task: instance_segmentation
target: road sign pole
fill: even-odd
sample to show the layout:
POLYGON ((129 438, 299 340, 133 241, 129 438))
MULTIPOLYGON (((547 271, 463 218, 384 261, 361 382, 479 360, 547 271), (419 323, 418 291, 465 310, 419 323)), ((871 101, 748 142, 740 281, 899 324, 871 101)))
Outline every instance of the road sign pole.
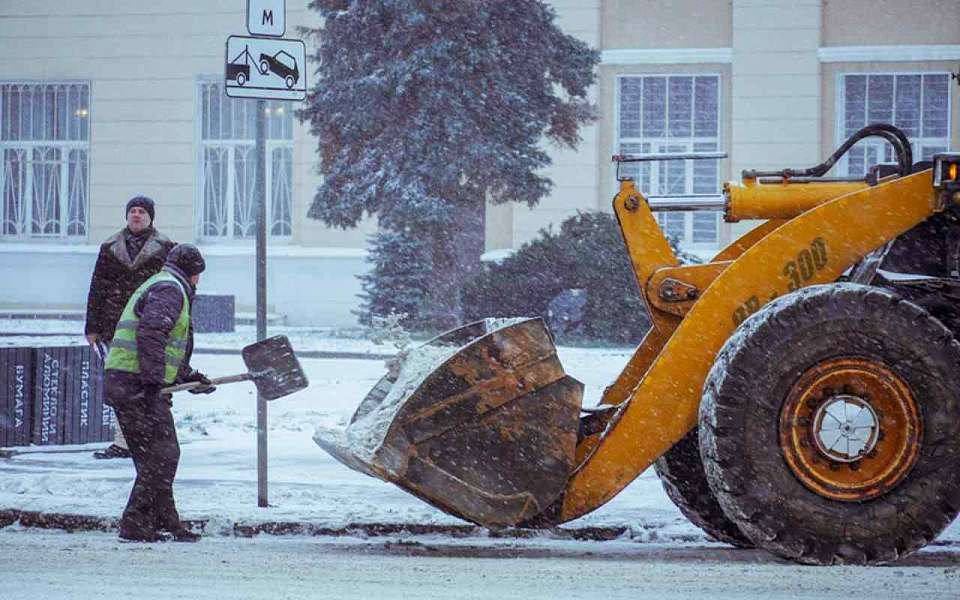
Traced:
MULTIPOLYGON (((256 172, 255 176, 256 220, 256 305, 257 341, 266 339, 267 314, 266 289, 266 248, 267 204, 268 194, 266 188, 266 118, 267 102, 261 99, 256 101, 255 142, 256 172)), ((258 391, 257 398, 257 464, 258 486, 258 507, 268 507, 267 466, 267 403, 258 391)))
MULTIPOLYGON (((307 86, 306 73, 306 47, 303 41, 281 39, 285 29, 285 0, 247 0, 247 27, 252 36, 228 36, 225 48, 225 74, 224 91, 227 97, 256 99, 255 134, 255 172, 254 199, 256 206, 256 304, 257 340, 262 342, 267 336, 266 251, 268 219, 267 203, 270 199, 270 191, 266 187, 267 155, 266 151, 267 99, 293 101, 305 99, 307 86)), ((268 507, 267 462, 267 403, 258 390, 257 399, 257 453, 258 507, 268 507)))

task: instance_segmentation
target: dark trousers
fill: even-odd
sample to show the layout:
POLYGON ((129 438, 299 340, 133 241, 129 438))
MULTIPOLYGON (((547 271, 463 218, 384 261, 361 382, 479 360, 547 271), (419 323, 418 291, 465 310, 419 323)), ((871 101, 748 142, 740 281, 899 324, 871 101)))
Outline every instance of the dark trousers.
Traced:
POLYGON ((131 452, 137 476, 120 523, 120 533, 127 536, 146 535, 161 530, 175 531, 181 526, 173 495, 173 484, 180 458, 180 451, 168 396, 145 398, 137 375, 108 370, 105 379, 105 394, 107 403, 113 407, 131 452))

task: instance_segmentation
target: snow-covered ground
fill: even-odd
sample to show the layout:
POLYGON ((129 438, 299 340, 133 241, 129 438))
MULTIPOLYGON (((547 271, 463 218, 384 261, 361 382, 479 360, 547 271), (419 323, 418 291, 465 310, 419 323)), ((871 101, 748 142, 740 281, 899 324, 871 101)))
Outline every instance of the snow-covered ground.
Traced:
MULTIPOLYGON (((331 528, 370 523, 460 525, 465 523, 430 506, 390 484, 354 472, 324 453, 311 438, 317 426, 344 428, 361 399, 385 371, 382 359, 302 359, 311 387, 269 404, 269 508, 257 508, 256 453, 256 412, 254 387, 247 383, 225 386, 212 395, 177 394, 174 411, 182 448, 182 458, 175 489, 178 504, 184 519, 209 519, 208 531, 226 530, 236 522, 296 521, 331 528)), ((0 508, 73 513, 116 518, 122 512, 135 474, 129 460, 98 461, 90 455, 95 446, 66 448, 22 448, 10 459, 0 459, 0 508)), ((598 526, 627 527, 633 540, 654 541, 706 541, 706 537, 680 514, 663 491, 651 468, 604 507, 568 525, 572 527, 598 526)), ((586 383, 585 405, 595 405, 604 387, 612 382, 630 355, 629 349, 559 348, 560 357, 568 373, 586 383)), ((332 337, 329 333, 288 330, 297 350, 325 348, 334 351, 390 353, 393 349, 360 339, 332 337)), ((244 371, 240 356, 199 354, 193 365, 210 375, 224 375, 244 371)), ((221 334, 222 343, 236 349, 252 332, 242 330, 235 334, 221 334)), ((960 544, 960 521, 944 532, 940 539, 960 544)), ((8 343, 24 343, 25 338, 0 338, 8 343)), ((200 335, 198 346, 214 343, 200 335)), ((37 322, 13 321, 1 325, 24 323, 23 327, 37 322)))
MULTIPOLYGON (((212 395, 177 394, 173 409, 183 450, 176 486, 177 501, 184 519, 210 519, 212 524, 239 521, 302 521, 339 528, 352 523, 463 524, 391 485, 349 470, 321 450, 311 438, 317 426, 344 428, 362 397, 385 371, 383 360, 307 359, 301 360, 310 381, 310 388, 269 404, 269 508, 256 507, 256 405, 253 385, 244 383, 225 386, 212 395)), ((78 513, 99 516, 118 517, 126 501, 134 474, 130 460, 93 460, 90 448, 23 448, 12 458, 0 461, 0 508, 78 513)), ((632 526, 642 535, 701 539, 701 534, 669 503, 652 469, 606 506, 573 525, 632 526)), ((587 385, 585 404, 596 404, 603 387, 610 383, 630 355, 626 350, 560 348, 561 358, 569 373, 587 385)), ((201 354, 194 357, 194 366, 214 376, 245 370, 239 356, 201 354)), ((309 340, 294 347, 343 349, 334 339, 303 336, 309 340)), ((350 351, 390 352, 389 348, 354 339, 350 351)))
POLYGON ((502 600, 589 598, 642 600, 709 599, 722 600, 793 600, 853 598, 955 600, 960 577, 957 554, 928 548, 891 567, 850 567, 810 568, 784 562, 760 551, 738 550, 716 544, 639 544, 621 540, 600 543, 551 540, 482 540, 429 536, 362 539, 357 537, 321 538, 259 536, 254 539, 209 536, 197 544, 124 544, 108 533, 67 534, 9 527, 0 531, 0 598, 73 600, 134 599, 141 600, 308 599, 416 599, 491 598, 502 600))

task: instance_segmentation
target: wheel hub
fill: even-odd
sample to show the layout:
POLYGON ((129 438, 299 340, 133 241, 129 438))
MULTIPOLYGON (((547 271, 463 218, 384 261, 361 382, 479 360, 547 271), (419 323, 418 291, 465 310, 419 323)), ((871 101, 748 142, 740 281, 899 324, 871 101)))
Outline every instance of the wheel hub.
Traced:
POLYGON ((784 403, 779 424, 780 443, 787 465, 808 489, 833 500, 860 502, 877 497, 891 490, 907 475, 919 456, 921 433, 921 421, 919 408, 908 386, 899 376, 878 361, 854 357, 843 357, 825 361, 809 369, 794 383, 784 403))
POLYGON ((841 394, 830 397, 816 411, 813 418, 812 436, 818 450, 824 455, 837 462, 849 463, 859 460, 875 448, 879 431, 879 422, 875 411, 865 399, 850 394, 841 394))

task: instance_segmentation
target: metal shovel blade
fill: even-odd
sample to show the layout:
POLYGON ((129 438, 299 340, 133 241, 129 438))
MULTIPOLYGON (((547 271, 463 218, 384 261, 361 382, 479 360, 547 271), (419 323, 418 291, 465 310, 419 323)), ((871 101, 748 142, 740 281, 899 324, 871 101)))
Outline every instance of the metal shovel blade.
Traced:
POLYGON ((241 352, 245 364, 260 394, 267 400, 274 400, 306 388, 309 383, 287 337, 279 335, 254 343, 243 348, 241 352))

